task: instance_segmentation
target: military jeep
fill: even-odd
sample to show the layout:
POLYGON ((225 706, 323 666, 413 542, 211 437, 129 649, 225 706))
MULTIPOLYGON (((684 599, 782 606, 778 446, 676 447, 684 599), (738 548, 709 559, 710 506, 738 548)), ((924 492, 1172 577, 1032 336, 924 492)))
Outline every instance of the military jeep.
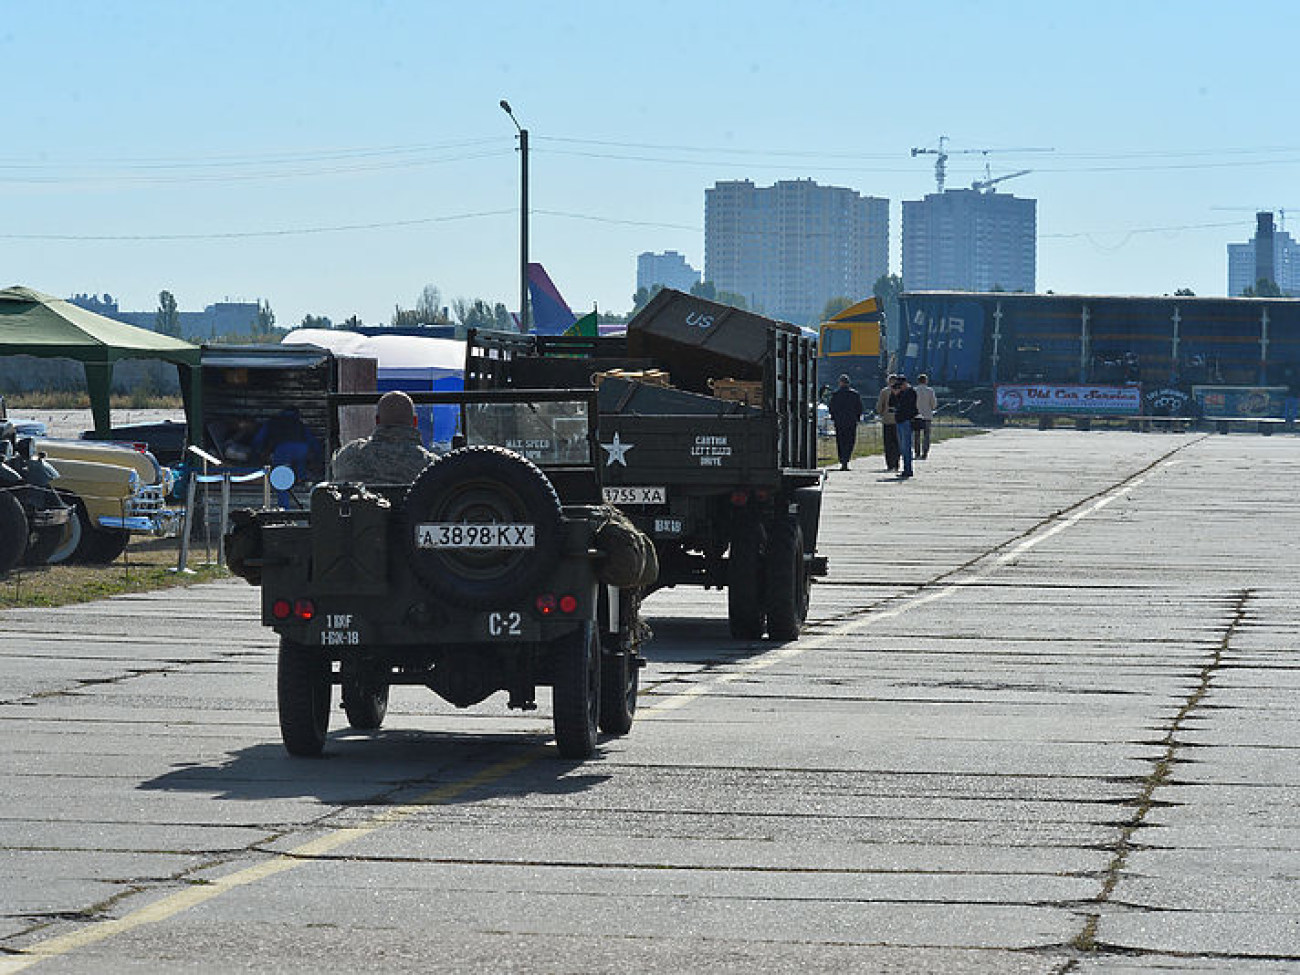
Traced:
MULTIPOLYGON (((458 708, 472 706, 503 690, 512 709, 535 709, 537 686, 550 686, 555 736, 560 756, 582 760, 594 754, 598 731, 620 736, 630 730, 635 711, 644 627, 637 616, 640 596, 658 572, 652 543, 612 506, 603 503, 595 452, 595 392, 590 390, 511 391, 411 394, 417 403, 453 403, 461 409, 457 447, 431 464, 410 484, 324 483, 312 488, 308 511, 248 510, 234 513, 226 557, 232 570, 262 588, 262 621, 279 633, 278 702, 283 743, 292 756, 319 756, 326 742, 333 685, 341 686, 342 707, 352 729, 377 729, 385 719, 391 685, 424 685, 458 708)), ((337 406, 365 402, 369 394, 333 394, 337 406)))

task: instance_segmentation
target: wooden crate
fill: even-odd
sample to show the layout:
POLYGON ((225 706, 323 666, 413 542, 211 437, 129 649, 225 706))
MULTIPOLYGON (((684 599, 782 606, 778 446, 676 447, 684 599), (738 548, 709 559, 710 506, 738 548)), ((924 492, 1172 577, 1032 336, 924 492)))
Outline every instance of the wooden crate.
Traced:
POLYGON ((660 369, 630 370, 615 368, 609 370, 594 372, 591 377, 592 386, 599 387, 602 381, 607 378, 614 378, 666 387, 671 386, 669 374, 665 371, 660 369))
POLYGON ((750 406, 762 407, 763 403, 762 381, 741 380, 726 378, 715 378, 709 380, 709 387, 715 397, 732 401, 738 401, 750 406))

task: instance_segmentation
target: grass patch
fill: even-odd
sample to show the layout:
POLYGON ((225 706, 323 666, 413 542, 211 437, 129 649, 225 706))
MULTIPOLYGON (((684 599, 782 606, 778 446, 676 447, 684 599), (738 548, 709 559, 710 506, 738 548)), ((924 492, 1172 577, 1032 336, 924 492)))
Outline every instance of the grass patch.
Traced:
POLYGON ((189 567, 193 573, 179 574, 174 571, 178 561, 179 541, 175 539, 143 539, 133 540, 119 560, 107 565, 60 565, 19 568, 0 580, 0 609, 35 607, 53 607, 96 600, 123 594, 145 592, 205 582, 231 576, 224 566, 202 564, 208 560, 208 554, 202 546, 190 549, 189 567))
MULTIPOLYGON (((48 391, 34 391, 6 394, 4 398, 8 408, 12 410, 88 410, 92 407, 87 392, 79 390, 52 390, 48 391)), ((110 409, 167 409, 179 411, 183 410, 183 401, 179 395, 166 395, 152 392, 143 386, 127 394, 113 394, 110 398, 110 409)))
MULTIPOLYGON (((853 457, 858 458, 883 455, 883 445, 881 425, 877 422, 859 424, 853 457)), ((946 420, 942 422, 936 421, 931 430, 931 440, 932 446, 945 440, 984 434, 987 430, 962 421, 946 420)), ((834 434, 827 437, 818 437, 818 466, 824 466, 839 464, 834 434)))

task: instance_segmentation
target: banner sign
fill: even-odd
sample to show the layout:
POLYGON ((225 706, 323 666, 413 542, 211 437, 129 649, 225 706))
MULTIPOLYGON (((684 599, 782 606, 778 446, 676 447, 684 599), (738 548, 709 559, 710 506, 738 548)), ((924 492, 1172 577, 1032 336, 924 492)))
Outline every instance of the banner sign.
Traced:
POLYGON ((1287 387, 1263 387, 1201 386, 1192 386, 1192 392, 1203 416, 1210 418, 1283 418, 1286 414, 1286 400, 1289 391, 1287 387))
POLYGON ((1137 385, 1114 386, 1096 385, 1029 384, 999 384, 996 388, 996 410, 1004 414, 1036 414, 1136 416, 1142 414, 1142 398, 1141 387, 1137 385))

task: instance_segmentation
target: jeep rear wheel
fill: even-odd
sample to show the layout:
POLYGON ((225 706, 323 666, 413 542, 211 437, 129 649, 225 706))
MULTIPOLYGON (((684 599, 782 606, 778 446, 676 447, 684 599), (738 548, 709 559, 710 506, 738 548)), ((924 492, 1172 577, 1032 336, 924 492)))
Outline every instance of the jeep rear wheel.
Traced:
POLYGON ((639 668, 636 660, 628 650, 601 655, 599 729, 609 735, 625 735, 630 731, 634 719, 639 686, 639 668))
POLYGON ((601 669, 599 730, 610 735, 625 735, 630 731, 635 717, 639 687, 640 658, 637 654, 640 627, 639 610, 640 598, 629 590, 622 590, 618 597, 619 620, 617 632, 608 632, 607 610, 601 614, 601 669))
POLYGON ((277 696, 280 724, 284 746, 292 756, 315 757, 322 753, 328 728, 331 692, 331 664, 318 651, 281 637, 277 673, 277 696))
POLYGON ((534 581, 545 567, 554 563, 560 554, 561 503, 548 478, 536 465, 519 455, 499 447, 471 447, 453 451, 424 469, 408 491, 404 504, 406 540, 412 568, 424 587, 436 597, 474 608, 485 608, 515 596, 534 581), (532 525, 533 547, 422 548, 417 538, 421 525, 532 525))
POLYGON ((598 639, 592 623, 585 623, 579 630, 556 641, 553 648, 553 720, 558 750, 561 757, 579 760, 590 758, 595 753, 601 698, 601 669, 598 639))

